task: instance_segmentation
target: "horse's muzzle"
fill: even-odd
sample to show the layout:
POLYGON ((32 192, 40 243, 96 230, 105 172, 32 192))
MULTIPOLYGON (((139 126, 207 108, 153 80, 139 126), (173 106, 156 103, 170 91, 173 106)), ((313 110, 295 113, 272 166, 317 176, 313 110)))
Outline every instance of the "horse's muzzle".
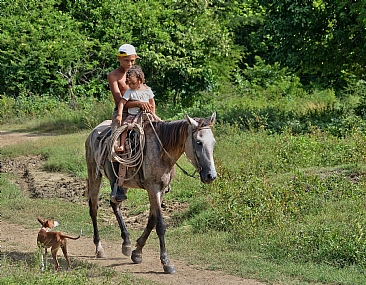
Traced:
POLYGON ((210 171, 204 172, 206 171, 201 171, 200 174, 201 181, 206 184, 212 183, 215 179, 216 179, 217 175, 216 171, 210 171))

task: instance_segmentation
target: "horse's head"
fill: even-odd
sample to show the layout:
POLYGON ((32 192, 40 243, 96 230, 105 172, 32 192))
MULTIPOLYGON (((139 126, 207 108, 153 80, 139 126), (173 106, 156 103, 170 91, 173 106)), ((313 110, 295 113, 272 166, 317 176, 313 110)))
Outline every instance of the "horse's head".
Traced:
POLYGON ((214 146, 216 142, 212 132, 211 127, 214 123, 216 117, 216 113, 214 112, 209 120, 203 120, 197 121, 193 119, 186 115, 186 118, 189 124, 189 128, 187 140, 185 146, 185 152, 187 157, 191 162, 192 164, 200 174, 201 181, 204 183, 210 183, 215 180, 217 175, 214 163, 213 154, 214 146))

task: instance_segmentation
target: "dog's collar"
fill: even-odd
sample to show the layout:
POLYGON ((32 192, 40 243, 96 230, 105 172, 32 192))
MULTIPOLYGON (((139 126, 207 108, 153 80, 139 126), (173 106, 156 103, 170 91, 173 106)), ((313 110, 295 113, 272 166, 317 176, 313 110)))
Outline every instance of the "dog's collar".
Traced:
POLYGON ((47 232, 48 232, 52 229, 43 227, 40 229, 43 230, 47 232))

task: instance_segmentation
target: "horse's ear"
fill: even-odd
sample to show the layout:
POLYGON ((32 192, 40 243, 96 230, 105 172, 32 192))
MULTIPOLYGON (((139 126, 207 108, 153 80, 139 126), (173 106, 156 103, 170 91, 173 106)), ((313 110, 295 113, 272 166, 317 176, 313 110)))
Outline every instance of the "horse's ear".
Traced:
POLYGON ((214 111, 210 118, 210 125, 213 125, 215 121, 216 117, 216 111, 214 111))
POLYGON ((186 114, 186 118, 190 125, 192 125, 193 128, 197 128, 198 126, 198 122, 195 121, 195 120, 188 116, 188 114, 186 114))

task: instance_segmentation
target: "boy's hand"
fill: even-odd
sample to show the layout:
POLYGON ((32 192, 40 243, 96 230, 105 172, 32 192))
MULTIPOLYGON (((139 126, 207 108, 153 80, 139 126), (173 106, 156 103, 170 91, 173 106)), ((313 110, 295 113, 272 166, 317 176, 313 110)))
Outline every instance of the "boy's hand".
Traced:
POLYGON ((139 104, 139 108, 147 112, 151 112, 152 108, 152 105, 150 103, 146 102, 141 102, 140 100, 139 104))

